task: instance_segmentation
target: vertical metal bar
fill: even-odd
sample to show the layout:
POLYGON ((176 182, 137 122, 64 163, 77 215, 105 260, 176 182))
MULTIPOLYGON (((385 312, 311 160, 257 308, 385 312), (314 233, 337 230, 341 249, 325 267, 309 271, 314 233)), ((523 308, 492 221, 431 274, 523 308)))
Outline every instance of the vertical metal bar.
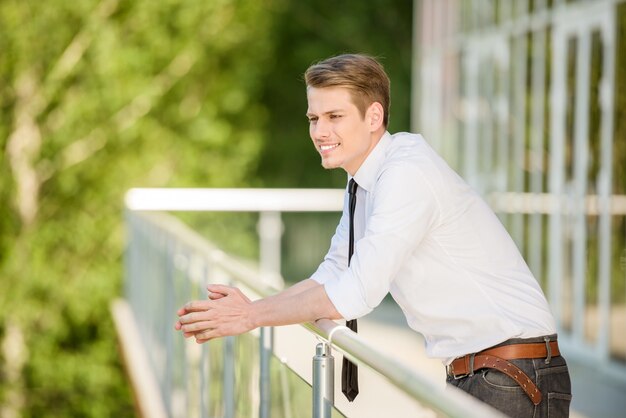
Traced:
MULTIPOLYGON (((500 97, 498 108, 498 128, 496 134, 497 153, 495 170, 496 174, 494 189, 499 192, 503 192, 507 191, 509 164, 508 157, 509 151, 509 132, 510 108, 509 104, 510 90, 510 83, 509 83, 511 68, 511 51, 509 42, 503 41, 499 53, 499 58, 501 66, 497 89, 500 97)), ((502 5, 503 10, 505 5, 502 5)))
POLYGON ((549 217, 549 261, 548 294, 558 328, 562 322, 562 300, 561 296, 563 265, 563 229, 562 225, 563 213, 564 149, 566 90, 566 75, 567 51, 566 34, 561 27, 555 25, 552 34, 552 60, 551 113, 549 192, 555 197, 555 207, 549 217))
POLYGON ((602 324, 598 338, 598 346, 600 359, 608 362, 610 355, 610 317, 611 301, 610 297, 611 267, 611 207, 613 152, 613 95, 615 83, 615 66, 616 44, 615 38, 616 28, 616 21, 615 4, 606 8, 602 21, 602 30, 601 35, 604 47, 603 56, 603 72, 600 84, 601 130, 601 162, 597 188, 598 192, 599 216, 599 279, 599 324, 602 324))
POLYGON ((273 350, 273 327, 262 327, 260 330, 259 346, 260 352, 260 366, 259 389, 260 394, 259 415, 260 418, 270 418, 271 405, 270 388, 271 390, 270 367, 271 354, 273 350))
MULTIPOLYGON (((532 90, 531 135, 532 157, 531 161, 532 167, 532 173, 530 181, 530 192, 535 193, 543 193, 543 178, 546 176, 544 160, 544 129, 545 123, 544 119, 545 77, 545 62, 547 58, 545 45, 546 39, 546 29, 542 27, 534 32, 532 40, 533 45, 532 68, 532 90)), ((529 220, 529 242, 534 244, 529 247, 528 259, 529 265, 538 280, 542 283, 545 278, 541 277, 543 264, 542 255, 545 244, 542 239, 542 213, 532 213, 529 220)), ((541 1, 537 6, 541 8, 545 5, 541 1)))
POLYGON ((424 41, 425 33, 427 29, 428 20, 424 18, 428 5, 428 0, 413 0, 413 7, 412 42, 413 40, 411 74, 410 127, 411 132, 417 132, 420 130, 425 133, 423 126, 424 117, 420 118, 421 113, 424 109, 423 103, 426 103, 425 90, 425 77, 422 77, 422 73, 425 69, 425 57, 427 53, 427 45, 424 41))
POLYGON ((202 348, 202 352, 200 362, 200 385, 199 389, 200 393, 200 418, 209 418, 209 409, 210 405, 209 403, 210 399, 209 397, 211 381, 209 377, 210 370, 209 353, 208 344, 203 344, 202 348))
POLYGON ((280 275, 281 267, 281 238, 283 230, 283 226, 280 212, 269 211, 260 212, 258 226, 258 232, 260 240, 260 260, 261 280, 265 283, 276 288, 282 288, 284 284, 280 275))
MULTIPOLYGON (((512 110, 514 115, 513 122, 512 146, 509 163, 513 165, 511 181, 509 185, 510 191, 518 193, 524 192, 524 172, 525 150, 526 124, 526 91, 527 55, 528 51, 527 44, 527 34, 524 32, 513 37, 513 46, 514 50, 513 57, 515 76, 513 83, 513 101, 512 110)), ((521 213, 513 213, 511 216, 510 232, 521 250, 524 246, 524 238, 523 229, 524 215, 521 213)), ((526 2, 519 2, 519 6, 526 2)))
POLYGON ((459 39, 462 37, 460 7, 457 0, 447 0, 443 2, 444 8, 444 24, 445 30, 441 48, 442 52, 441 60, 442 64, 443 83, 441 87, 443 94, 439 125, 442 133, 438 151, 445 156, 447 160, 454 168, 458 167, 460 126, 458 122, 459 90, 462 74, 458 65, 461 55, 462 48, 459 39))
POLYGON ((235 337, 230 336, 223 339, 223 382, 222 380, 223 390, 224 418, 235 418, 235 341, 235 337))
POLYGON ((478 89, 479 81, 479 64, 480 60, 479 55, 481 45, 470 41, 463 60, 463 71, 465 78, 464 86, 465 90, 465 106, 464 153, 463 170, 464 176, 468 183, 475 187, 477 186, 478 135, 479 97, 478 89))
POLYGON ((176 312, 182 300, 188 301, 194 299, 197 293, 192 288, 195 283, 193 282, 194 268, 194 255, 190 248, 186 247, 180 250, 179 258, 180 262, 174 278, 171 301, 172 301, 171 310, 166 310, 162 311, 162 324, 165 326, 163 332, 171 335, 175 342, 181 363, 185 365, 174 376, 174 384, 176 388, 176 400, 182 416, 190 418, 198 417, 197 401, 195 388, 199 385, 196 379, 199 367, 200 347, 194 344, 188 346, 170 330, 168 330, 168 319, 176 312))
MULTIPOLYGON (((162 337, 166 340, 164 341, 165 355, 165 363, 163 375, 163 394, 167 410, 170 414, 174 415, 174 407, 173 396, 174 392, 173 379, 174 368, 177 367, 174 363, 174 342, 172 333, 168 333, 162 337)), ((167 267, 165 271, 166 276, 164 282, 164 294, 173 295, 173 283, 175 272, 176 241, 169 236, 166 242, 166 259, 167 267)), ((165 298, 165 305, 164 309, 168 310, 171 309, 171 298, 165 298)), ((158 330, 157 326, 154 331, 158 330)))
POLYGON ((495 0, 486 0, 482 5, 483 16, 483 20, 482 25, 485 26, 491 26, 495 24, 495 0))
POLYGON ((279 371, 280 387, 282 392, 282 396, 283 418, 292 418, 293 416, 291 398, 293 391, 288 384, 287 371, 288 366, 281 360, 281 365, 279 371))
POLYGON ((431 93, 430 95, 431 101, 428 105, 430 112, 430 130, 428 140, 433 141, 436 149, 440 147, 442 133, 441 128, 444 84, 443 80, 445 63, 444 58, 444 45, 445 41, 444 30, 444 11, 442 1, 433 2, 433 38, 434 48, 431 54, 433 63, 431 67, 432 72, 429 77, 431 93))
POLYGON ((582 343, 584 339, 585 319, 585 287, 587 262, 586 257, 587 241, 586 220, 586 204, 588 159, 589 149, 588 144, 589 122, 589 95, 591 50, 589 29, 584 27, 578 29, 578 46, 576 68, 576 82, 574 150, 574 190, 573 209, 574 213, 572 219, 574 223, 573 228, 574 232, 572 270, 573 274, 573 304, 572 327, 573 337, 582 343))
MULTIPOLYGON (((202 417, 203 413, 204 400, 203 399, 204 393, 202 389, 203 385, 204 367, 204 347, 207 345, 187 344, 188 367, 186 372, 191 376, 184 379, 188 382, 187 394, 188 402, 187 412, 189 417, 202 417)), ((206 295, 206 289, 204 279, 206 277, 207 261, 201 254, 190 248, 190 262, 187 275, 184 282, 184 301, 195 299, 206 295)), ((179 299, 177 307, 184 302, 179 299)))
POLYGON ((481 0, 470 0, 472 5, 468 6, 471 8, 470 14, 469 12, 470 17, 469 28, 472 32, 479 28, 480 17, 479 8, 480 8, 479 1, 481 0))
POLYGON ((463 72, 460 63, 462 59, 464 51, 464 47, 461 40, 464 39, 463 24, 464 21, 461 15, 462 5, 456 0, 450 0, 447 7, 448 21, 449 22, 444 59, 444 68, 447 75, 447 89, 445 98, 444 121, 447 127, 445 140, 441 148, 445 153, 446 158, 457 171, 460 171, 460 160, 462 156, 462 147, 461 143, 462 139, 463 120, 458 114, 463 111, 463 105, 461 91, 463 80, 463 72))
MULTIPOLYGON (((210 398, 210 387, 211 383, 210 374, 210 368, 209 343, 202 344, 202 351, 200 361, 200 418, 209 418, 210 398)), ((209 276, 211 269, 208 258, 207 258, 203 264, 202 274, 202 278, 201 282, 204 289, 209 282, 209 276)))
POLYGON ((504 22, 510 22, 514 20, 513 1, 509 0, 503 0, 505 1, 501 1, 500 5, 501 11, 501 21, 504 22))
MULTIPOLYGON (((420 87, 419 91, 413 90, 413 104, 422 103, 414 108, 419 110, 419 120, 415 109, 413 114, 416 118, 412 123, 412 130, 422 132, 430 142, 436 135, 435 109, 432 103, 437 101, 440 86, 434 84, 441 67, 440 55, 436 30, 438 22, 435 20, 437 16, 436 10, 437 2, 430 0, 416 2, 415 13, 421 13, 421 23, 415 28, 421 28, 421 32, 416 32, 415 48, 416 56, 420 60, 419 65, 414 66, 415 85, 420 87), (417 77, 421 77, 418 83, 417 77)), ((417 15, 413 18, 417 21, 419 17, 417 15)))
POLYGON ((312 399, 312 418, 331 418, 332 408, 334 402, 334 359, 330 352, 330 348, 328 344, 324 343, 318 343, 316 347, 316 353, 313 359, 313 376, 312 399))
POLYGON ((494 92, 494 79, 497 69, 497 58, 493 55, 497 50, 497 40, 493 37, 486 43, 489 48, 489 54, 484 61, 484 67, 482 73, 484 93, 483 91, 485 107, 485 117, 481 118, 482 122, 481 136, 483 141, 482 150, 479 154, 482 155, 482 161, 480 165, 481 181, 481 194, 493 190, 493 170, 494 162, 494 136, 493 129, 494 125, 496 100, 494 92))

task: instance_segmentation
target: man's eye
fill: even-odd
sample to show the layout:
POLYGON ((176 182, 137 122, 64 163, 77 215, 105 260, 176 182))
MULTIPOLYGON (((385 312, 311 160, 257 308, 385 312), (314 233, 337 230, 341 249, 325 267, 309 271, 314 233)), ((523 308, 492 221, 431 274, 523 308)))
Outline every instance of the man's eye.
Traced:
POLYGON ((343 115, 339 115, 331 114, 330 117, 330 119, 337 119, 341 117, 343 115))
POLYGON ((317 118, 308 118, 309 123, 313 123, 317 122, 317 118))

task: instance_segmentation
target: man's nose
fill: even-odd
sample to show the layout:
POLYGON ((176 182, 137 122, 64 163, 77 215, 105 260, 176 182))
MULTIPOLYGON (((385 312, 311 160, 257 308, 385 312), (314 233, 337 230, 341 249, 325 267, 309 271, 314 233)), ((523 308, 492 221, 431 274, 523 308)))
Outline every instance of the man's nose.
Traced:
POLYGON ((312 135, 314 139, 323 139, 329 137, 330 133, 329 125, 325 122, 321 120, 319 120, 313 125, 312 126, 312 135))

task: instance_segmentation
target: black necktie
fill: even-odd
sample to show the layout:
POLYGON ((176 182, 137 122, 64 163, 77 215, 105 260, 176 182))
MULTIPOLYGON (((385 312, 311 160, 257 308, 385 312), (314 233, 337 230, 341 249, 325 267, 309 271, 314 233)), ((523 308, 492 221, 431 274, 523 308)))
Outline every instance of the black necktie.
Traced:
MULTIPOLYGON (((350 361, 344 356, 342 366, 342 391, 348 400, 351 402, 355 399, 359 392, 358 383, 358 366, 350 361)), ((348 190, 349 196, 349 241, 348 262, 348 266, 350 265, 350 261, 354 250, 354 215, 356 204, 356 193, 358 185, 352 178, 349 182, 348 190)), ((353 331, 357 333, 357 319, 347 321, 346 325, 353 331)))

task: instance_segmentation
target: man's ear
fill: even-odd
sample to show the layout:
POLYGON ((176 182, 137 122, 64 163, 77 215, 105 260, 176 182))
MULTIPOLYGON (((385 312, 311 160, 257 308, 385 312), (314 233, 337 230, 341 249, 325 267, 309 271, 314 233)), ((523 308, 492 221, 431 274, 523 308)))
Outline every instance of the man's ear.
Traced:
POLYGON ((370 124, 370 130, 373 132, 379 129, 383 125, 384 115, 384 110, 382 106, 379 102, 373 102, 369 107, 367 111, 369 126, 370 124))

